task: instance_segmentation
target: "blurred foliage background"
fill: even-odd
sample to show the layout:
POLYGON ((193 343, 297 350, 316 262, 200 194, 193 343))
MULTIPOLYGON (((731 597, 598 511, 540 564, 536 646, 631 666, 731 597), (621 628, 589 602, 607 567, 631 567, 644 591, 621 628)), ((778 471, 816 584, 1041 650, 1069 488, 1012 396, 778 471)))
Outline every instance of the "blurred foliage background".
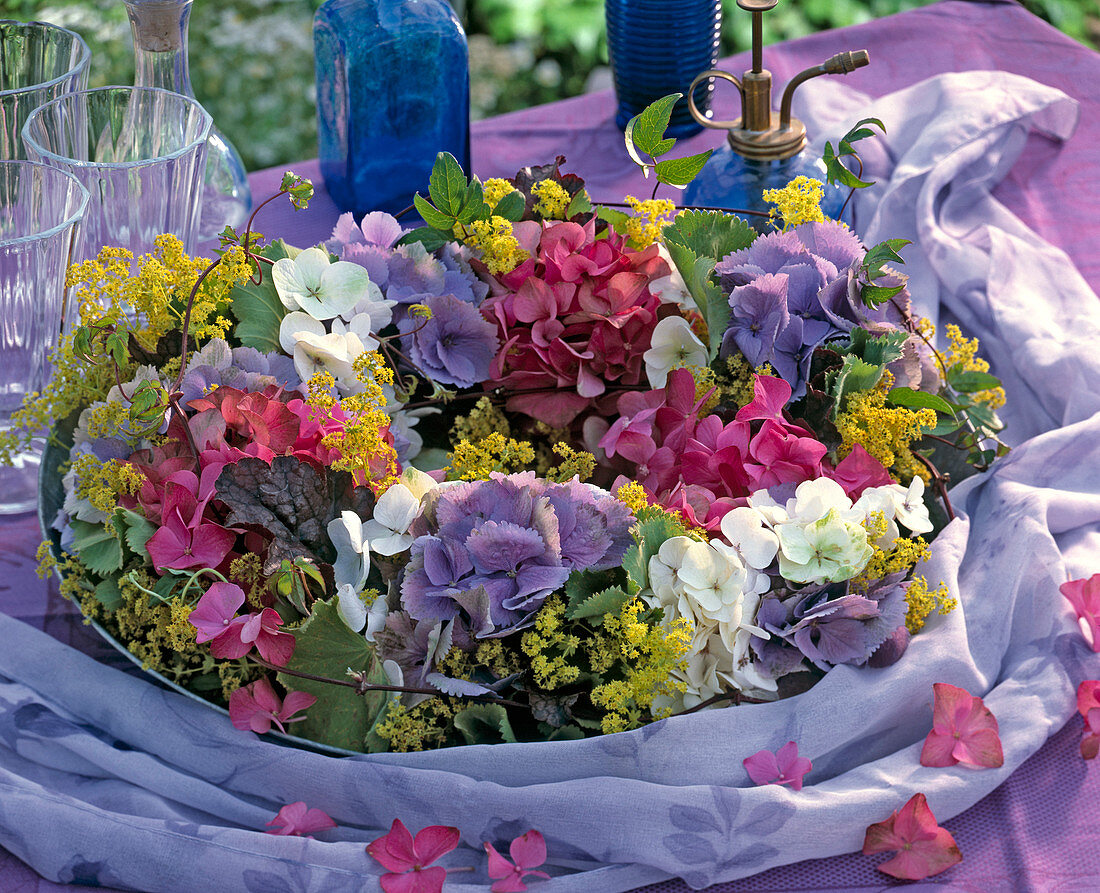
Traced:
MULTIPOLYGON (((311 23, 319 0, 195 0, 190 27, 190 63, 194 90, 225 134, 236 144, 250 170, 316 156, 311 23)), ((603 0, 452 0, 466 24, 470 48, 472 116, 481 118, 610 86, 604 28, 603 0)), ((92 86, 133 82, 133 62, 129 27, 122 0, 0 0, 0 18, 51 21, 82 33, 92 49, 92 86)), ((787 0, 766 16, 765 39, 768 43, 798 37, 819 30, 850 25, 924 5, 931 0, 787 0)), ((1100 0, 1023 0, 1023 5, 1074 38, 1095 48, 1100 46, 1100 0)), ((725 0, 724 49, 726 53, 746 49, 750 42, 749 17, 725 0)))

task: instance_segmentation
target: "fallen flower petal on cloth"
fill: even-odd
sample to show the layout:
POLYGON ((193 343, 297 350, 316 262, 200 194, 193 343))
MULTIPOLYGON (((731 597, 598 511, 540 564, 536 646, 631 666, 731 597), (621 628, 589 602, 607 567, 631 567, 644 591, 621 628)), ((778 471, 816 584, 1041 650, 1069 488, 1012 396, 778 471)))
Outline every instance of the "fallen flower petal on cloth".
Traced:
POLYGON ((1059 587, 1060 591, 1074 608, 1083 637, 1094 652, 1100 652, 1100 572, 1088 578, 1069 581, 1059 587))
POLYGON ((980 698, 970 695, 966 690, 944 683, 934 683, 933 729, 926 738, 920 756, 921 765, 928 767, 947 767, 959 763, 976 768, 997 768, 1003 765, 1004 757, 996 720, 980 698))
POLYGON ((790 785, 792 789, 798 791, 802 789, 804 776, 812 769, 812 762, 804 757, 799 757, 797 743, 790 741, 775 752, 763 750, 743 760, 743 764, 752 781, 758 785, 773 784, 790 785))
POLYGON ((523 878, 530 875, 546 879, 550 877, 546 872, 534 870, 546 861, 547 853, 545 840, 540 832, 531 830, 513 840, 509 849, 511 860, 503 856, 488 841, 484 845, 488 858, 488 875, 495 881, 491 888, 491 893, 522 893, 528 889, 523 878))
POLYGON ((903 880, 920 880, 939 873, 962 861, 962 855, 952 835, 945 829, 938 826, 923 793, 917 793, 901 808, 884 821, 870 825, 867 829, 862 851, 865 856, 897 849, 898 855, 876 867, 879 871, 903 880))
POLYGON ((1085 680, 1079 685, 1077 695, 1077 708, 1085 720, 1086 732, 1080 744, 1080 751, 1084 759, 1095 759, 1100 751, 1100 680, 1085 680))
POLYGON ((281 836, 312 836, 309 832, 324 831, 338 826, 323 810, 315 808, 308 808, 304 801, 297 801, 283 807, 272 821, 266 824, 275 828, 265 833, 281 836))
POLYGON ((365 850, 390 873, 381 876, 380 883, 385 893, 439 893, 446 876, 446 869, 440 866, 426 867, 458 846, 460 835, 456 827, 434 825, 426 827, 416 834, 415 839, 400 819, 394 819, 390 832, 368 844, 365 850))

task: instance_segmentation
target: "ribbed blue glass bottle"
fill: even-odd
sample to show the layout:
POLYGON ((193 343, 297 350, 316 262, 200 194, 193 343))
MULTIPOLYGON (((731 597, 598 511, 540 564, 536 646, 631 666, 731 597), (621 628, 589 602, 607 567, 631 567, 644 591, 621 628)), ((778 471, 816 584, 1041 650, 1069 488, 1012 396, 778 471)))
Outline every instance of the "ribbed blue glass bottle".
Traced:
MULTIPOLYGON (((608 49, 618 104, 615 120, 620 128, 652 102, 674 92, 686 94, 692 81, 700 72, 714 67, 719 55, 722 14, 722 0, 605 0, 608 49)), ((678 138, 694 134, 703 129, 691 117, 684 99, 674 108, 666 135, 678 138)), ((694 95, 696 106, 705 112, 709 107, 713 87, 708 81, 697 86, 694 95)))
POLYGON ((360 215, 373 210, 397 211, 411 204, 413 193, 426 191, 429 175, 438 152, 448 151, 469 171, 469 71, 467 43, 461 24, 446 0, 326 0, 314 18, 318 119, 318 146, 320 165, 326 188, 339 208, 360 215))

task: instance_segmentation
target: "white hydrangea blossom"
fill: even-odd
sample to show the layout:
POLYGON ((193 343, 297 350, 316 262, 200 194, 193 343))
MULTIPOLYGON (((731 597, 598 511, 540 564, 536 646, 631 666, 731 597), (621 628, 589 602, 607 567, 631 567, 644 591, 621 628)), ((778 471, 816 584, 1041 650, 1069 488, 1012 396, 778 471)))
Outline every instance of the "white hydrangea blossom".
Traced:
POLYGON ((707 543, 681 536, 668 539, 650 560, 648 570, 650 587, 641 596, 650 607, 662 607, 667 625, 682 617, 692 622, 693 635, 684 673, 674 674, 688 686, 683 696, 673 699, 662 699, 653 705, 659 709, 666 706, 676 710, 692 707, 731 687, 743 691, 766 692, 775 690, 775 683, 761 675, 753 665, 749 642, 753 634, 767 638, 767 633, 752 625, 761 596, 770 586, 768 578, 743 562, 736 550, 722 543, 707 543))
POLYGON ((372 518, 362 523, 362 534, 369 543, 369 550, 384 556, 393 556, 408 549, 415 538, 407 531, 419 513, 423 496, 437 485, 431 475, 409 466, 403 472, 398 481, 388 488, 377 501, 372 518))
POLYGON ((332 262, 328 251, 318 246, 302 250, 295 258, 283 258, 274 263, 271 273, 273 283, 281 302, 288 311, 303 311, 319 321, 328 320, 352 311, 362 301, 367 300, 369 304, 383 301, 380 289, 371 281, 365 268, 347 261, 332 262))
POLYGON ((658 322, 652 333, 651 346, 643 355, 648 381, 653 388, 660 388, 666 385, 668 374, 674 369, 692 365, 703 367, 708 364, 708 351, 701 341, 695 334, 686 320, 679 316, 670 316, 658 322))

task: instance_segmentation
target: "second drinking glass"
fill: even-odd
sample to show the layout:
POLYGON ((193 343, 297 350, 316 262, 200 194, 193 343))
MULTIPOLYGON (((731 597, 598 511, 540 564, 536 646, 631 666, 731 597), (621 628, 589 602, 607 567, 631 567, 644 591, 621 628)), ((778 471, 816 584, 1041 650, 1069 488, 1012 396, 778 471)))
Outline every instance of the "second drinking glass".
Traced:
POLYGON ((122 246, 137 255, 152 250, 155 237, 163 232, 179 236, 187 253, 194 253, 199 231, 206 155, 211 119, 197 100, 157 88, 106 87, 69 94, 35 109, 22 130, 28 157, 73 173, 90 192, 91 200, 85 221, 84 255, 93 258, 104 245, 122 246))

